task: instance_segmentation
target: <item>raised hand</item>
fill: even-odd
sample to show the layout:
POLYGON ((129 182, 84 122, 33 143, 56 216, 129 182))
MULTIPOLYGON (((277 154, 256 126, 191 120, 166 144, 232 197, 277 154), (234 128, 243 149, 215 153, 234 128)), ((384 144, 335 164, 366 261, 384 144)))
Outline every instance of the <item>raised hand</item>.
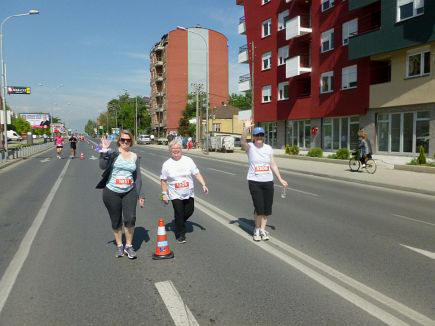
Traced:
POLYGON ((101 140, 102 148, 104 149, 108 149, 110 147, 111 141, 104 137, 102 137, 101 140))
POLYGON ((253 124, 252 120, 247 120, 245 121, 244 122, 244 127, 245 129, 249 129, 254 126, 254 122, 253 124))

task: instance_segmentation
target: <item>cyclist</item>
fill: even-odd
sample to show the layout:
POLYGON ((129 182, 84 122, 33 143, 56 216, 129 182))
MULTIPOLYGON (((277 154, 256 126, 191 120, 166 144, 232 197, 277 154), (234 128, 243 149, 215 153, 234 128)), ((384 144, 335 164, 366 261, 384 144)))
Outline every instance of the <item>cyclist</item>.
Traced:
POLYGON ((359 151, 359 159, 361 163, 363 168, 366 167, 366 163, 367 159, 370 154, 370 149, 368 143, 366 139, 367 135, 364 131, 365 130, 360 130, 359 134, 358 132, 359 143, 358 147, 359 151))
POLYGON ((263 128, 257 127, 253 129, 253 142, 248 143, 246 139, 248 133, 253 125, 250 120, 245 125, 241 139, 241 146, 246 152, 248 156, 249 168, 247 175, 247 179, 249 184, 249 188, 253 202, 255 219, 255 227, 253 237, 253 241, 269 240, 269 234, 265 229, 268 217, 272 214, 272 208, 274 192, 273 172, 284 188, 288 186, 287 182, 282 178, 273 157, 273 150, 271 146, 264 143, 265 132, 263 128))
POLYGON ((56 135, 55 142, 56 146, 57 158, 60 159, 62 158, 62 156, 64 140, 63 136, 59 133, 61 132, 57 132, 56 135))
POLYGON ((186 239, 185 235, 186 231, 185 223, 194 211, 194 185, 192 175, 199 181, 202 186, 204 193, 208 193, 208 189, 204 180, 198 169, 193 161, 190 157, 183 156, 181 143, 176 140, 172 140, 169 145, 169 149, 171 157, 163 164, 160 177, 161 181, 162 199, 166 205, 171 200, 174 211, 174 217, 176 229, 175 234, 178 243, 185 243, 186 239))
POLYGON ((100 181, 96 187, 98 189, 103 189, 103 201, 109 213, 117 247, 116 252, 116 258, 121 257, 127 254, 128 258, 133 259, 137 257, 132 245, 136 219, 136 206, 138 201, 141 208, 144 207, 144 198, 141 192, 142 183, 139 158, 136 154, 130 151, 130 148, 133 144, 133 136, 130 131, 122 130, 117 140, 118 151, 113 152, 109 152, 111 141, 103 137, 101 140, 102 146, 99 164, 100 168, 105 170, 100 181), (126 243, 123 247, 122 237, 122 221, 124 225, 126 243))

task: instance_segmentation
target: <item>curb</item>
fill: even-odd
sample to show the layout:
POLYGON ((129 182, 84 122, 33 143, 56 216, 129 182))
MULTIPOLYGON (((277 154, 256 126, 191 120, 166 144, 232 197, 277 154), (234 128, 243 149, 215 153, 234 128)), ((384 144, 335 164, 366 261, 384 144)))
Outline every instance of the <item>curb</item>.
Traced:
MULTIPOLYGON (((0 164, 0 170, 12 165, 20 162, 29 158, 40 154, 53 149, 52 147, 49 147, 49 148, 25 157, 21 157, 14 159, 2 164, 0 164)), ((54 147, 54 145, 52 146, 54 147)))
MULTIPOLYGON (((330 179, 343 181, 350 182, 358 184, 367 185, 385 188, 394 190, 398 190, 426 195, 435 196, 435 191, 428 190, 415 188, 389 184, 378 182, 366 181, 358 180, 350 178, 331 175, 321 173, 311 172, 298 170, 285 168, 280 167, 280 170, 292 173, 296 173, 326 178, 330 179)), ((218 158, 213 157, 212 159, 225 162, 234 163, 241 165, 247 163, 245 162, 235 160, 218 158)), ((211 158, 201 153, 183 152, 185 153, 183 154, 195 156, 203 158, 211 158)), ((160 148, 152 147, 158 149, 160 148)))
POLYGON ((343 165, 347 165, 349 164, 349 160, 334 159, 322 158, 315 158, 307 156, 290 155, 276 154, 275 153, 274 157, 290 159, 304 160, 317 162, 326 163, 339 164, 343 165))
POLYGON ((433 167, 427 166, 423 166, 405 165, 394 165, 394 169, 399 170, 410 171, 414 172, 423 173, 435 174, 435 168, 433 167))

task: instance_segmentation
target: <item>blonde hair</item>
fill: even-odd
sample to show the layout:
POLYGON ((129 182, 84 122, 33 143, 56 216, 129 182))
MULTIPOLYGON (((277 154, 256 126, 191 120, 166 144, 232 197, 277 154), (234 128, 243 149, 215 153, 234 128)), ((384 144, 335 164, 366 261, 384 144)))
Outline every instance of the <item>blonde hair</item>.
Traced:
POLYGON ((129 136, 131 140, 130 145, 130 147, 133 146, 134 140, 133 134, 128 130, 121 130, 119 136, 117 138, 117 146, 120 147, 120 143, 121 135, 124 134, 129 136))

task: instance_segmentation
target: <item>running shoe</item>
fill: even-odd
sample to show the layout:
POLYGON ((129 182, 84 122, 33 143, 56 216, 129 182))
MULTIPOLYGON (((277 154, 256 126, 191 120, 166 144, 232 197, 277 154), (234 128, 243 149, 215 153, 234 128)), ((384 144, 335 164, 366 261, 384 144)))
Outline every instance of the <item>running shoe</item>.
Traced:
POLYGON ((254 241, 261 241, 260 229, 259 231, 259 229, 255 229, 254 231, 253 238, 254 241))
POLYGON ((136 254, 132 246, 126 247, 128 246, 124 247, 124 253, 126 253, 127 254, 129 259, 134 259, 136 258, 136 254))
POLYGON ((185 235, 182 235, 180 236, 176 239, 178 243, 182 244, 185 243, 186 243, 186 239, 185 235))
POLYGON ((269 234, 270 233, 264 230, 260 229, 260 235, 262 240, 265 241, 269 240, 270 239, 269 234))
POLYGON ((124 256, 124 249, 122 245, 121 246, 117 246, 116 253, 116 258, 118 258, 124 256))

